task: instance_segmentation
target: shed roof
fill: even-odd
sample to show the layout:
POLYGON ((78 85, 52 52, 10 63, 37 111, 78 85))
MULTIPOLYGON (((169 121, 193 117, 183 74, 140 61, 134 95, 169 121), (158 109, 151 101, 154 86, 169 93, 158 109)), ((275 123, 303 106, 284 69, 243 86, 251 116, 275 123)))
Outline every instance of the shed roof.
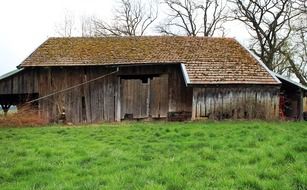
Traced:
POLYGON ((12 76, 22 71, 24 69, 20 68, 22 69, 16 69, 7 73, 4 74, 0 76, 0 81, 7 78, 12 76))
POLYGON ((286 77, 276 73, 274 73, 276 76, 278 78, 282 81, 288 82, 290 84, 297 87, 298 88, 302 89, 304 92, 307 92, 307 86, 305 86, 302 84, 294 81, 289 78, 286 77))
POLYGON ((46 41, 24 61, 22 62, 21 67, 51 66, 78 66, 101 65, 150 64, 161 64, 180 63, 184 64, 191 84, 279 84, 279 81, 257 60, 243 47, 234 39, 230 38, 193 37, 148 36, 150 37, 90 37, 50 38, 46 41))

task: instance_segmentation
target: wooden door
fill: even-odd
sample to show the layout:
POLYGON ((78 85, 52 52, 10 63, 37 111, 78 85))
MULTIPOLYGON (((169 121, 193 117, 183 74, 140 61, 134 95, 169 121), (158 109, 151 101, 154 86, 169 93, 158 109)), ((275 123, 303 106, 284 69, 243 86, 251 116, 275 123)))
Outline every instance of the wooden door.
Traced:
POLYGON ((142 80, 138 79, 121 79, 121 118, 123 119, 128 118, 132 119, 133 118, 138 119, 143 118, 147 118, 149 115, 149 81, 147 82, 143 82, 142 80))
POLYGON ((150 111, 149 113, 152 118, 162 118, 167 117, 168 109, 168 76, 165 74, 158 77, 153 77, 150 83, 150 111))
POLYGON ((168 111, 168 75, 163 73, 162 75, 139 79, 121 79, 121 119, 138 119, 151 117, 154 118, 166 118, 168 111))

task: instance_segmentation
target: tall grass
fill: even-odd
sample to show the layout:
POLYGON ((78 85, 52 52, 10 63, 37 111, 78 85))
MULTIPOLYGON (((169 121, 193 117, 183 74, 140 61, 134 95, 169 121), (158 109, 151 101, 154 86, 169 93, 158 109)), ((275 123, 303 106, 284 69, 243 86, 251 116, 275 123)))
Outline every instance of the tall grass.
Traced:
POLYGON ((48 119, 40 116, 39 115, 37 110, 33 110, 33 109, 27 106, 25 106, 16 111, 15 111, 11 113, 10 111, 7 116, 5 116, 3 115, 5 114, 0 112, 0 127, 15 127, 34 126, 40 126, 45 125, 48 123, 48 119))
POLYGON ((63 127, 59 126, 40 128, 0 128, 0 189, 158 189, 174 190, 187 189, 252 189, 256 190, 267 189, 289 190, 287 189, 303 190, 307 189, 307 123, 287 122, 283 123, 251 122, 245 121, 241 122, 208 122, 166 123, 162 122, 152 123, 130 123, 110 124, 76 127, 63 127))

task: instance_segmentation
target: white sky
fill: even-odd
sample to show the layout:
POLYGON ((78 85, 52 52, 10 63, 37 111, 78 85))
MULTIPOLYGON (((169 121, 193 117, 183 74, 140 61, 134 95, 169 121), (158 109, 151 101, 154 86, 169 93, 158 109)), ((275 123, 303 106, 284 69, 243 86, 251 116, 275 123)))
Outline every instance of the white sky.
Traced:
MULTIPOLYGON (((0 68, 0 75, 1 75, 13 70, 42 43, 49 37, 55 36, 55 25, 56 25, 64 21, 65 14, 72 14, 77 20, 82 16, 88 16, 95 15, 100 18, 107 19, 111 18, 112 8, 116 1, 112 0, 4 0, 0 2, 0 68)), ((244 44, 245 44, 248 37, 245 27, 241 24, 237 23, 227 24, 227 37, 234 37, 244 44)))

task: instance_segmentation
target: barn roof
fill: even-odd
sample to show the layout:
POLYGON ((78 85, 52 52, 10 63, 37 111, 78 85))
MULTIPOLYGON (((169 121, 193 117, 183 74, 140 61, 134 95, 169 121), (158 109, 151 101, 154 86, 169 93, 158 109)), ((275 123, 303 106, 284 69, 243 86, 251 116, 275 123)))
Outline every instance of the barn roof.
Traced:
POLYGON ((289 78, 286 77, 276 73, 274 73, 279 80, 280 78, 280 80, 288 83, 292 85, 297 87, 298 88, 302 89, 303 91, 307 93, 307 86, 305 86, 302 84, 294 81, 289 78))
POLYGON ((22 71, 24 69, 16 69, 0 76, 0 81, 4 79, 8 78, 22 71))
POLYGON ((189 82, 193 84, 279 84, 278 79, 262 64, 256 59, 242 46, 234 39, 230 38, 191 37, 150 36, 152 37, 90 37, 50 38, 34 51, 19 67, 56 66, 78 66, 101 65, 151 64, 162 64, 179 63, 184 64, 189 82))

